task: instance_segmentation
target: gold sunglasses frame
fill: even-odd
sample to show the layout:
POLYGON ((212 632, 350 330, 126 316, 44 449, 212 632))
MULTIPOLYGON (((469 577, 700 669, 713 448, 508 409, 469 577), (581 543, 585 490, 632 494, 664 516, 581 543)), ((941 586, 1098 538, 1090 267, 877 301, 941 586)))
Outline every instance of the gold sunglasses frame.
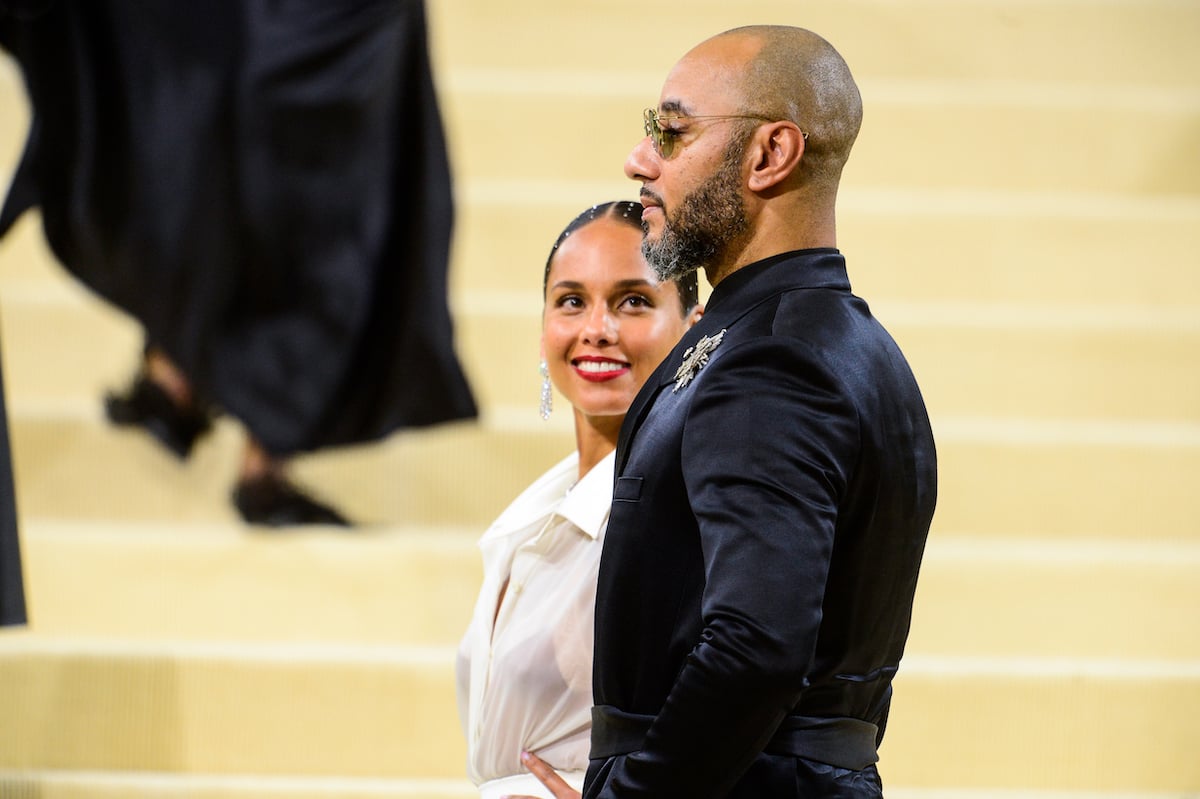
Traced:
MULTIPOLYGON (((665 135, 666 131, 660 124, 664 121, 668 121, 684 119, 708 119, 712 120, 731 119, 751 119, 763 121, 775 121, 774 118, 758 114, 708 115, 670 115, 660 116, 656 108, 645 108, 643 114, 644 129, 645 135, 649 137, 657 153, 664 159, 670 158, 674 151, 675 143, 674 138, 668 139, 665 135)), ((808 140, 808 132, 801 131, 803 138, 808 140)))

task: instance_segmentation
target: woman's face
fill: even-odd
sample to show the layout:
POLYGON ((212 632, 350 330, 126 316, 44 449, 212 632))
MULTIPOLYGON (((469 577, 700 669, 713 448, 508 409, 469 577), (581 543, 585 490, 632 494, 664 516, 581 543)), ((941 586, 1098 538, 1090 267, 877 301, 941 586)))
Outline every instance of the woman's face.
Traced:
POLYGON ((700 314, 698 309, 683 317, 676 285, 671 282, 659 283, 640 253, 642 234, 636 227, 603 217, 573 232, 559 247, 553 258, 548 278, 543 319, 542 347, 552 383, 582 417, 623 417, 639 388, 700 314))

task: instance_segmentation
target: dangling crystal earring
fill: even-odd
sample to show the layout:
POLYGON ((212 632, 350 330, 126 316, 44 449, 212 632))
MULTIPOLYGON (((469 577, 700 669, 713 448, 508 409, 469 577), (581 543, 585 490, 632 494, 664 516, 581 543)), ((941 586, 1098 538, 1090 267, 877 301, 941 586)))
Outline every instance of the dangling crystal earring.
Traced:
POLYGON ((539 372, 542 377, 542 381, 540 398, 539 413, 543 420, 548 420, 551 414, 552 408, 552 390, 546 361, 543 359, 539 365, 539 372))

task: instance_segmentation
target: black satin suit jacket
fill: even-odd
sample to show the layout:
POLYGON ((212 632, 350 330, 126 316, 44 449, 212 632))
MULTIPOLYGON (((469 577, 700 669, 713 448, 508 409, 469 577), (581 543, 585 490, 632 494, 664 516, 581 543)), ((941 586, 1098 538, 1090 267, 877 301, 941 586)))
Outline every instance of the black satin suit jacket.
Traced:
POLYGON ((851 293, 843 257, 836 249, 821 249, 782 254, 734 272, 714 289, 706 314, 671 353, 633 402, 618 444, 614 501, 601 562, 596 609, 595 704, 654 717, 642 749, 592 761, 585 790, 588 799, 628 797, 869 797, 881 795, 875 766, 854 770, 761 751, 785 715, 861 719, 884 727, 895 675, 909 628, 913 597, 936 494, 935 448, 925 405, 906 359, 863 301, 851 293), (706 363, 679 371, 690 348, 723 332, 706 363))

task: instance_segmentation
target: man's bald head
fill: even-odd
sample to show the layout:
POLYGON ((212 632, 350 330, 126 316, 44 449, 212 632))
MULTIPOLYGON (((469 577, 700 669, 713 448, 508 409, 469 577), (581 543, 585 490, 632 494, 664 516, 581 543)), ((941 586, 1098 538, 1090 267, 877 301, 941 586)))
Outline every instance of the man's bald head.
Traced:
POLYGON ((745 39, 758 46, 741 71, 741 91, 745 109, 792 121, 808 134, 799 175, 804 182, 835 190, 861 125, 862 117, 861 95, 845 61, 827 40, 808 30, 789 26, 759 25, 738 28, 719 34, 692 51, 698 53, 708 44, 731 44, 730 37, 745 39))

